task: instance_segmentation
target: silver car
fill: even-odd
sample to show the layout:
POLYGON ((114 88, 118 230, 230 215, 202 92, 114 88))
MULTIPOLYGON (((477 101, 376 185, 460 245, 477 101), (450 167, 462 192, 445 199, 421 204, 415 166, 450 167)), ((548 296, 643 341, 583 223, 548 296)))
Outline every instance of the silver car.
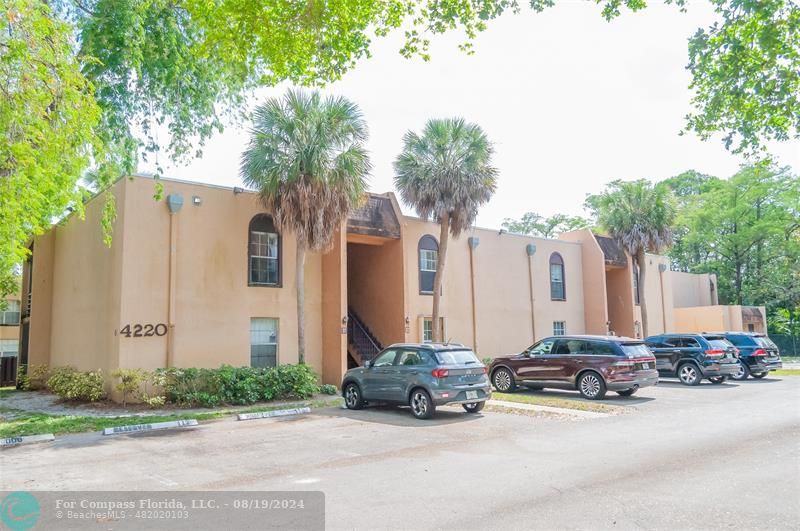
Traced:
POLYGON ((432 417, 437 406, 448 404, 461 404, 467 413, 477 413, 483 409, 485 402, 492 395, 486 368, 469 348, 456 344, 427 344, 399 344, 391 345, 361 367, 348 370, 344 376, 341 389, 347 408, 356 410, 376 402, 408 405, 416 418, 427 419, 432 417))

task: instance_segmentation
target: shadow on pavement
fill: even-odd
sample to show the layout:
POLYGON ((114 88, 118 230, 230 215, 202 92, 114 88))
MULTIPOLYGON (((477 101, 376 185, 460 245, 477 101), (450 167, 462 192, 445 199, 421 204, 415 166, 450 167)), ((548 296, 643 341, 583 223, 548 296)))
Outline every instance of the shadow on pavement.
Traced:
POLYGON ((438 407, 432 419, 426 420, 419 420, 413 417, 408 407, 388 406, 372 406, 359 410, 352 410, 341 408, 328 408, 320 409, 314 412, 316 416, 339 417, 352 419, 357 421, 391 425, 401 427, 422 428, 461 423, 467 423, 481 419, 484 414, 467 414, 462 408, 457 409, 449 407, 438 407))
POLYGON ((703 390, 710 389, 734 389, 738 387, 740 383, 739 381, 733 381, 729 380, 720 384, 714 384, 706 380, 702 381, 699 385, 693 386, 686 385, 677 380, 666 380, 660 379, 658 385, 659 387, 677 389, 697 390, 699 389, 703 390))
MULTIPOLYGON (((630 397, 623 397, 618 395, 612 391, 609 391, 604 399, 591 401, 582 398, 577 392, 555 389, 547 389, 536 391, 521 389, 512 394, 519 395, 537 397, 562 399, 580 403, 583 402, 589 403, 593 402, 619 406, 632 406, 646 403, 655 400, 655 398, 637 394, 630 397)), ((638 393, 647 392, 646 388, 644 391, 638 393)))

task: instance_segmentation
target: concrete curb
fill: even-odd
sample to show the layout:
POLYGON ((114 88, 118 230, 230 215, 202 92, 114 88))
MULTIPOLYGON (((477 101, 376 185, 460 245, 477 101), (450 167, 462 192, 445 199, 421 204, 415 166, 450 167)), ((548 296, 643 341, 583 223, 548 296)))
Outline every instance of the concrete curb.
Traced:
POLYGON ((21 445, 43 442, 50 442, 55 440, 54 434, 39 434, 37 435, 12 437, 0 439, 0 448, 9 448, 21 445))
POLYGON ((195 419, 188 419, 186 420, 182 420, 162 422, 146 424, 129 425, 103 429, 103 435, 110 435, 136 433, 165 429, 176 428, 191 427, 198 426, 198 421, 195 419))
POLYGON ((279 417, 290 416, 309 413, 311 412, 311 407, 302 407, 300 408, 294 408, 252 413, 243 413, 237 415, 237 420, 248 420, 279 417))
POLYGON ((499 400, 488 400, 485 404, 492 406, 497 406, 515 409, 561 414, 566 415, 583 418, 603 418, 612 416, 612 414, 608 413, 571 409, 546 406, 499 400))

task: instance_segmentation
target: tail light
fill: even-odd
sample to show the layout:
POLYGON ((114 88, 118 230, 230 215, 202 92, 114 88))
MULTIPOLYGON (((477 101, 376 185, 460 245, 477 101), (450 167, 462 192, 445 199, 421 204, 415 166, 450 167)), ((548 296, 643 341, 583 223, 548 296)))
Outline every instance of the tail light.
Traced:
POLYGON ((436 368, 438 369, 434 369, 431 373, 432 376, 439 379, 447 377, 449 374, 449 370, 446 368, 436 368))
POLYGON ((482 369, 484 374, 488 374, 489 370, 488 367, 484 366, 482 369))
POLYGON ((750 355, 753 356, 766 356, 768 355, 765 349, 757 349, 750 355))
POLYGON ((714 349, 712 350, 705 350, 705 355, 709 357, 723 357, 725 354, 725 350, 714 349))

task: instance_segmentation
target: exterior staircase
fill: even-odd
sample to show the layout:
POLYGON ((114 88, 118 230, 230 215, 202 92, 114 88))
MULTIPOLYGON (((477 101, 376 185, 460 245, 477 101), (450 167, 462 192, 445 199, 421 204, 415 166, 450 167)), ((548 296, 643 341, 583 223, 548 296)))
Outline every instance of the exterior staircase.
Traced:
POLYGON ((383 348, 381 344, 359 316, 354 312, 352 308, 348 308, 347 332, 348 340, 348 351, 350 355, 359 365, 363 365, 367 361, 374 359, 383 348))

